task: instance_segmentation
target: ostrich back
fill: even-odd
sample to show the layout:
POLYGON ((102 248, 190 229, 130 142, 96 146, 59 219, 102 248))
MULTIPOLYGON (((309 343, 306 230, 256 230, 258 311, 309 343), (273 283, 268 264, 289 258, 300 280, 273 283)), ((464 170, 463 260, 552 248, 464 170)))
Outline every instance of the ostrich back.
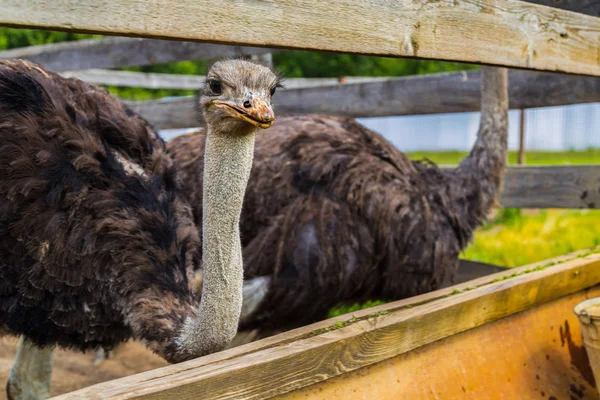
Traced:
MULTIPOLYGON (((371 299, 395 300, 429 291, 453 279, 458 265, 458 254, 470 238, 474 227, 463 223, 469 200, 452 174, 427 164, 412 162, 381 136, 350 119, 325 116, 280 118, 269 130, 257 136, 255 158, 243 208, 241 225, 245 279, 271 275, 273 283, 258 309, 240 328, 285 329, 306 324, 325 317, 328 310, 336 304, 371 299)), ((167 145, 178 166, 199 227, 202 219, 202 158, 205 138, 203 132, 173 138, 167 145)))
POLYGON ((148 124, 119 101, 101 89, 75 79, 66 79, 27 62, 0 61, 0 329, 13 334, 22 334, 39 345, 54 344, 83 350, 100 346, 110 347, 130 336, 132 329, 128 323, 138 313, 149 312, 143 308, 154 304, 154 328, 158 332, 180 316, 172 307, 174 303, 188 301, 193 296, 188 284, 185 264, 186 250, 198 248, 197 232, 188 232, 193 223, 189 209, 179 198, 174 169, 163 142, 148 124), (147 304, 133 304, 143 292, 147 304))

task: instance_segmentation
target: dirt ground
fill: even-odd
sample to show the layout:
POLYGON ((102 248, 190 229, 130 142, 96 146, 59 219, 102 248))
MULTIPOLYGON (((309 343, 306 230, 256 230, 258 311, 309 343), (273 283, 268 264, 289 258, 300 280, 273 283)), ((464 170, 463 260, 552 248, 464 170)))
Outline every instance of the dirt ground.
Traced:
MULTIPOLYGON (((94 353, 90 352, 86 354, 62 350, 58 350, 55 356, 52 387, 52 395, 57 395, 69 392, 98 383, 161 367, 167 365, 165 361, 144 348, 140 343, 129 342, 115 349, 110 359, 102 361, 99 365, 93 365, 94 353)), ((16 352, 17 339, 13 338, 0 337, 0 400, 6 400, 5 387, 12 362, 16 352)))

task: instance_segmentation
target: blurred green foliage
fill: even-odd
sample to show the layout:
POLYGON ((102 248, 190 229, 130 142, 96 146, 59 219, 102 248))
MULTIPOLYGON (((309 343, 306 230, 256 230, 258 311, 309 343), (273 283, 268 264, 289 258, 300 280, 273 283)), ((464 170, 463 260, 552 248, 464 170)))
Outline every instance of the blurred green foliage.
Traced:
POLYGON ((341 305, 330 310, 326 318, 332 318, 337 316, 346 314, 357 311, 363 309, 369 308, 386 303, 384 301, 376 300, 368 300, 363 303, 355 303, 351 305, 341 305))
POLYGON ((0 50, 4 50, 21 47, 46 44, 65 41, 69 41, 95 38, 99 38, 102 36, 86 34, 79 34, 62 32, 22 29, 0 28, 0 50))
POLYGON ((401 76, 454 71, 478 68, 477 66, 465 64, 424 60, 376 57, 318 52, 307 52, 293 51, 295 52, 273 53, 273 62, 285 76, 290 78, 303 77, 329 77, 352 76, 401 76))
MULTIPOLYGON (((465 64, 424 60, 388 58, 318 52, 297 52, 273 53, 273 62, 286 78, 304 77, 376 76, 400 76, 472 69, 478 66, 465 64)), ((102 38, 98 35, 76 34, 62 32, 0 28, 0 50, 27 46, 93 38, 102 38)), ((206 73, 207 61, 184 61, 169 64, 124 68, 130 71, 202 75, 206 73)), ((171 96, 191 95, 193 91, 177 90, 132 88, 116 87, 108 86, 108 90, 122 98, 130 100, 145 100, 171 96)))

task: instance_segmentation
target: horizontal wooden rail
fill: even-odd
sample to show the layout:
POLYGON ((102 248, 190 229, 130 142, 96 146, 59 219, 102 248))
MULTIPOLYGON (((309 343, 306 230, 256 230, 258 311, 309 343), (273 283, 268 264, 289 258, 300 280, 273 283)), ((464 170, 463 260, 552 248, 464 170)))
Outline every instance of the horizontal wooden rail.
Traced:
MULTIPOLYGON (((80 70, 96 68, 120 68, 132 66, 140 66, 188 60, 198 60, 245 55, 261 54, 280 50, 254 47, 246 47, 207 43, 182 42, 166 40, 129 38, 105 38, 101 39, 73 41, 26 47, 0 51, 0 59, 9 59, 22 58, 41 64, 47 68, 58 72, 80 70)), ((5 7, 0 0, 0 9, 5 7)))
MULTIPOLYGON (((253 55, 282 50, 273 49, 181 42, 153 39, 123 38, 105 38, 97 40, 86 40, 48 44, 14 49, 0 52, 0 58, 4 59, 19 58, 24 58, 43 65, 55 71, 81 70, 95 68, 118 68, 166 63, 187 60, 197 60, 233 56, 241 54, 253 55)), ((598 17, 600 13, 600 3, 596 0, 525 0, 528 2, 582 13, 598 17)))
MULTIPOLYGON (((557 208, 580 209, 600 209, 600 165, 579 165, 577 166, 514 166, 508 168, 499 201, 501 206, 507 208, 557 208)), ((453 167, 441 166, 445 169, 450 169, 453 167)))
POLYGON ((500 197, 500 202, 503 207, 518 208, 582 208, 595 209, 600 208, 600 166, 590 165, 586 166, 559 166, 537 167, 513 167, 508 169, 503 190, 500 197))
POLYGON ((233 349, 187 362, 100 384, 61 396, 55 399, 154 399, 207 398, 214 399, 264 399, 295 390, 399 355, 433 342, 579 291, 600 284, 600 254, 581 254, 519 268, 482 278, 449 288, 328 320, 233 349))
POLYGON ((125 71, 116 71, 100 69, 88 69, 90 70, 70 71, 64 72, 60 75, 67 77, 75 77, 88 82, 101 85, 108 85, 126 87, 137 87, 151 89, 171 89, 196 90, 203 86, 205 82, 205 76, 189 75, 183 75, 160 73, 145 73, 125 71))
MULTIPOLYGON (((62 75, 68 77, 75 77, 95 84, 121 86, 128 87, 138 87, 152 89, 177 89, 194 90, 199 88, 205 83, 205 76, 167 74, 163 73, 145 73, 126 71, 117 71, 98 69, 90 69, 87 70, 62 72, 62 75)), ((341 84, 346 84, 368 82, 378 82, 391 79, 384 77, 341 77, 339 78, 293 78, 285 80, 285 88, 289 89, 313 87, 333 86, 341 84)))
POLYGON ((498 65, 600 76, 600 18, 514 0, 410 1, 375 2, 351 0, 320 0, 264 2, 256 0, 215 2, 210 0, 188 2, 129 0, 70 0, 48 3, 35 0, 0 0, 0 26, 49 29, 141 37, 199 41, 305 50, 317 50, 399 57, 414 57, 498 65))
MULTIPOLYGON (((276 112, 278 116, 316 113, 357 117, 372 117, 480 111, 480 71, 469 72, 433 74, 402 78, 378 79, 366 83, 284 90, 277 93, 275 98, 276 112)), ((511 71, 509 81, 510 107, 516 109, 595 102, 600 101, 600 78, 522 71, 511 71)), ((132 107, 159 129, 195 127, 200 124, 194 111, 194 98, 191 96, 145 102, 132 102, 132 107)))

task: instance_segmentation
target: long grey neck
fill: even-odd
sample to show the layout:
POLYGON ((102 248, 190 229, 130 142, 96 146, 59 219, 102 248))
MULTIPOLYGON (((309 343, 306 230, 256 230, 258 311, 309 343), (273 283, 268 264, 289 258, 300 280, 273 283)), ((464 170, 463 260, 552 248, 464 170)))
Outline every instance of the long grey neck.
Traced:
POLYGON ((468 157, 463 160, 455 171, 455 175, 459 181, 459 186, 456 194, 469 210, 465 214, 471 219, 470 224, 476 225, 483 219, 492 208, 501 189, 507 162, 508 116, 508 80, 506 68, 486 67, 481 67, 481 117, 477 139, 468 157))
POLYGON ((196 318, 186 321, 182 335, 182 349, 197 357, 225 348, 236 334, 242 306, 243 265, 239 223, 243 200, 252 165, 256 130, 240 133, 220 132, 209 125, 207 133, 204 162, 203 197, 203 279, 201 303, 196 318))

